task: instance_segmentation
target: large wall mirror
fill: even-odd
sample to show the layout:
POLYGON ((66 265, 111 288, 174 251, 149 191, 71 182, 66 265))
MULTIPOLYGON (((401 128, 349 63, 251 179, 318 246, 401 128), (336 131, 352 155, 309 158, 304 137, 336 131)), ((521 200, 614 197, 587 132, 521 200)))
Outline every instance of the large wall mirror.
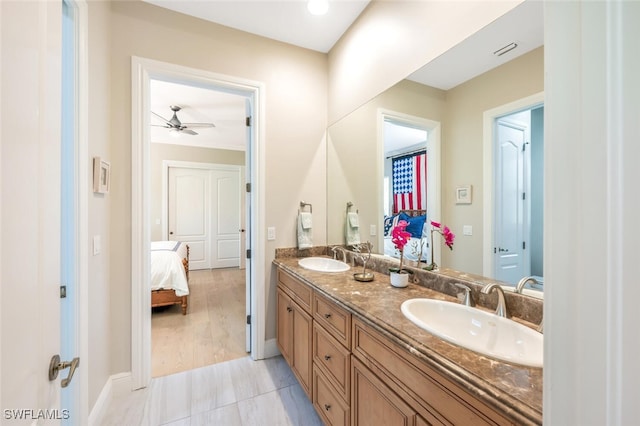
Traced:
POLYGON ((480 31, 473 37, 374 98, 329 127, 327 149, 328 207, 327 244, 344 244, 348 205, 358 212, 360 239, 372 242, 376 253, 385 254, 384 218, 394 214, 391 163, 395 159, 426 152, 426 166, 423 172, 426 202, 427 223, 432 219, 448 225, 456 235, 454 250, 442 250, 444 244, 436 240, 433 248, 435 260, 441 267, 485 276, 514 284, 524 276, 535 275, 542 284, 542 150, 544 68, 543 63, 543 14, 540 2, 526 2, 480 31), (455 78, 464 68, 481 70, 472 76, 455 78), (500 57, 494 51, 511 43, 517 46, 500 57), (483 48, 492 58, 479 57, 476 52, 483 48), (399 144, 390 149, 390 142, 399 144))

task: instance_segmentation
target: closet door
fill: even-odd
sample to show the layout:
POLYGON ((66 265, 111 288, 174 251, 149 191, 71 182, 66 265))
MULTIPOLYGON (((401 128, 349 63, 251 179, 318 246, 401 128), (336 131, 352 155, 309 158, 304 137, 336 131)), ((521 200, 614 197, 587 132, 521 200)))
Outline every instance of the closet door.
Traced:
POLYGON ((211 236, 210 223, 211 207, 210 171, 205 169, 169 167, 169 192, 168 196, 169 208, 168 220, 170 240, 181 241, 190 245, 190 257, 189 266, 191 270, 211 268, 210 240, 211 236))

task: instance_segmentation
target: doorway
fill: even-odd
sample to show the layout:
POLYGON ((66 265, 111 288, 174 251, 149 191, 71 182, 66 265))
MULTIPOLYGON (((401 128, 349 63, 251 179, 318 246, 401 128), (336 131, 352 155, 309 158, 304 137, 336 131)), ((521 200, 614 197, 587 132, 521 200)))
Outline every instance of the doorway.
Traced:
POLYGON ((543 285, 542 241, 543 235, 543 154, 544 150, 542 93, 528 98, 485 112, 485 136, 484 140, 485 168, 484 183, 489 190, 485 191, 484 202, 485 221, 484 248, 484 275, 514 285, 523 277, 533 276, 537 279, 539 290, 543 285))
MULTIPOLYGON (((244 97, 251 119, 247 121, 246 132, 248 136, 246 178, 251 183, 252 191, 245 194, 246 230, 244 237, 248 248, 264 246, 264 239, 259 231, 263 227, 264 201, 259 196, 264 190, 263 174, 264 154, 259 148, 265 136, 261 118, 264 113, 263 84, 172 64, 134 57, 132 61, 132 130, 132 284, 132 372, 132 383, 134 389, 148 386, 151 376, 151 312, 149 292, 149 256, 152 228, 157 222, 151 220, 149 213, 151 200, 148 189, 150 165, 150 118, 151 114, 149 102, 150 83, 153 79, 176 82, 203 88, 212 88, 244 97)), ((256 285, 264 282, 265 271, 255 266, 264 264, 264 255, 257 250, 247 262, 246 275, 246 304, 253 323, 246 326, 249 337, 251 358, 264 359, 264 284, 256 285)))

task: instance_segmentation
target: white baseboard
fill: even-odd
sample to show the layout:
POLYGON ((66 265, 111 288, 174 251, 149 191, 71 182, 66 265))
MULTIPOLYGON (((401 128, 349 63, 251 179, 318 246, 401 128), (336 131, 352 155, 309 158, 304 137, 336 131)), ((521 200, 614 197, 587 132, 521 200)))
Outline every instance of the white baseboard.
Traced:
POLYGON ((126 373, 121 373, 110 376, 103 387, 89 415, 88 424, 91 426, 102 424, 113 399, 114 395, 119 395, 125 392, 131 392, 132 384, 131 372, 126 373))
POLYGON ((281 353, 277 346, 277 342, 275 338, 274 339, 270 339, 265 341, 264 348, 264 359, 269 358, 277 356, 281 354, 281 353))

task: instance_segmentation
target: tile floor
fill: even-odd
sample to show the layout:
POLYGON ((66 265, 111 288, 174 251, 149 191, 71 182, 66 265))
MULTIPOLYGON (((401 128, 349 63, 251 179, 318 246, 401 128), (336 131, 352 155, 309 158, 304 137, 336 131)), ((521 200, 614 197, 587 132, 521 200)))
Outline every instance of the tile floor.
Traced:
POLYGON ((115 395, 102 425, 153 426, 163 425, 182 426, 216 425, 231 426, 286 426, 290 425, 311 426, 321 426, 322 422, 282 356, 266 360, 254 361, 246 357, 167 376, 154 378, 148 388, 119 395, 115 395))

